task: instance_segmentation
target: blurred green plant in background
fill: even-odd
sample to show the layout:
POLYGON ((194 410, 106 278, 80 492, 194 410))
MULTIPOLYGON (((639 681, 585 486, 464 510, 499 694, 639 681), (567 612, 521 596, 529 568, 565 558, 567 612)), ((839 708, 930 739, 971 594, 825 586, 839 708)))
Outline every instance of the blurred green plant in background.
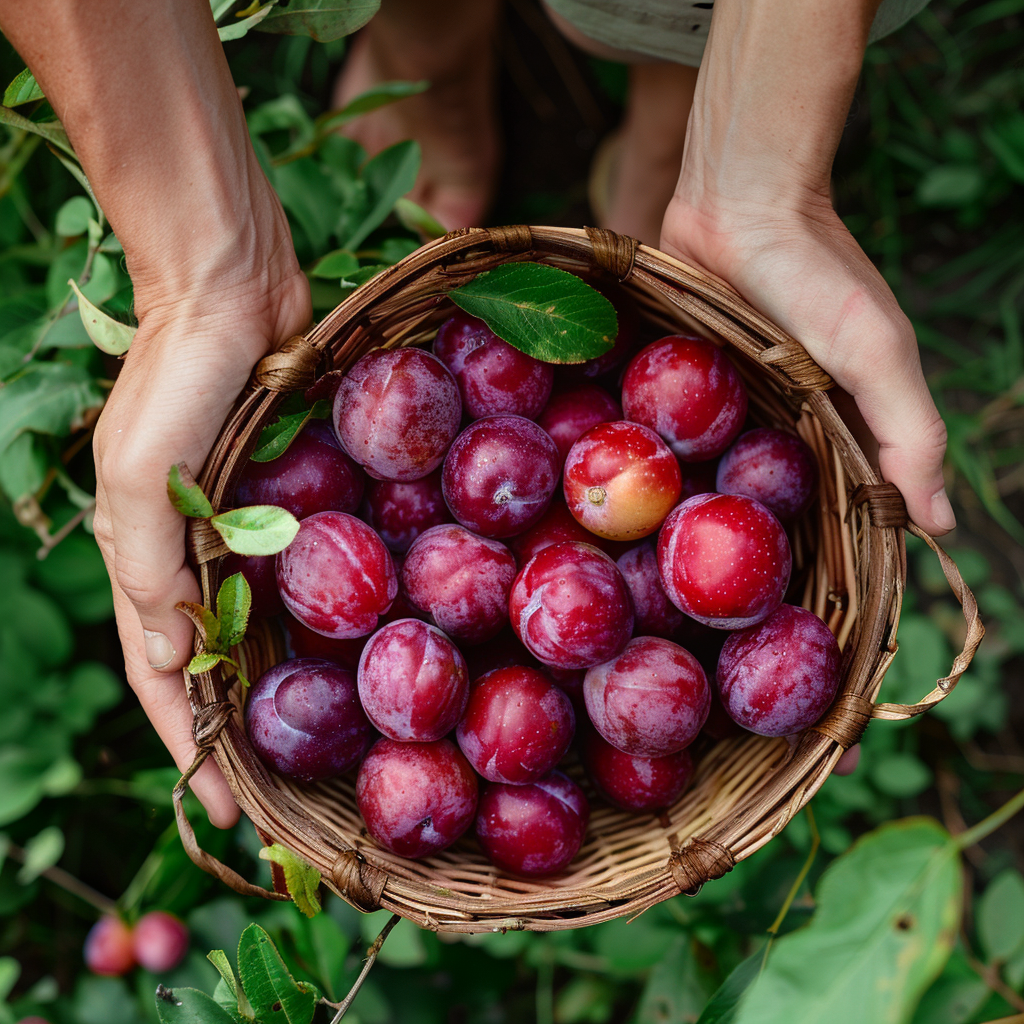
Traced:
MULTIPOLYGON (((978 599, 989 636, 954 693, 923 721, 874 724, 864 736, 861 768, 849 778, 832 778, 782 835, 693 898, 677 897, 635 919, 564 933, 439 936, 399 923, 345 1020, 369 1023, 563 1024, 892 1020, 926 1024, 975 1024, 1024 1012, 1024 829, 1014 820, 983 845, 965 823, 983 820, 1024 785, 1021 667, 1024 654, 1024 502, 1024 114, 1024 0, 935 0, 913 23, 868 51, 863 82, 836 167, 837 204, 851 230, 883 271, 918 330, 930 383, 950 429, 948 468, 962 525, 950 550, 978 599)), ((0 522, 0 1024, 35 1013, 56 1024, 116 1024, 243 1019, 234 973, 246 994, 255 983, 234 952, 265 931, 283 958, 278 981, 337 1003, 358 975, 361 957, 388 915, 362 916, 334 897, 310 920, 292 906, 237 898, 190 863, 178 839, 168 796, 178 774, 123 683, 106 572, 89 532, 94 481, 88 440, 117 364, 90 342, 69 279, 112 320, 130 325, 132 294, 120 253, 49 108, 29 78, 18 77, 5 96, 0 143, 0 522), (182 965, 158 978, 141 969, 125 978, 97 978, 84 969, 80 947, 91 924, 114 907, 130 921, 156 907, 178 914, 192 929, 192 949, 182 965), (158 982, 174 993, 190 988, 216 996, 154 999, 158 982)), ((260 160, 285 206, 319 314, 440 229, 407 198, 420 162, 415 142, 400 143, 372 159, 333 130, 353 115, 423 87, 419 82, 381 86, 340 113, 323 109, 345 42, 243 34, 261 18, 279 31, 289 11, 255 7, 232 19, 230 3, 216 5, 260 160)), ((927 549, 909 545, 911 578, 900 627, 901 653, 886 678, 881 699, 914 703, 946 672, 961 638, 962 617, 927 549)), ((271 876, 251 824, 221 833, 189 802, 200 845, 265 885, 271 876)), ((622 69, 579 60, 588 82, 614 97, 622 69)), ((331 1020, 332 1009, 301 996, 293 1020, 331 1020)), ((550 200, 539 182, 536 194, 504 197, 505 208, 543 208, 550 200)), ((8 46, 0 57, 5 82, 22 66, 8 46)), ((250 1001, 258 1019, 281 1020, 282 1011, 250 1001)))

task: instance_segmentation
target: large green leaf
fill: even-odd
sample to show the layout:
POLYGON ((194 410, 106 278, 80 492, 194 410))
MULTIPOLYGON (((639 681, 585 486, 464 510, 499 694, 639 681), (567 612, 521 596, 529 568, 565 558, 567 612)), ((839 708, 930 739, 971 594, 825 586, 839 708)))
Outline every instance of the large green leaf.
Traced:
POLYGON ((191 988, 179 988, 172 990, 161 987, 157 990, 156 1001, 157 1016, 161 1024, 235 1024, 232 1016, 210 996, 199 990, 191 988))
POLYGON ((419 144, 413 140, 406 140, 387 148, 366 163, 362 172, 370 197, 370 208, 361 221, 343 243, 342 248, 352 250, 356 249, 372 231, 376 229, 392 211, 397 201, 413 188, 420 167, 421 155, 419 144))
POLYGON ((65 435, 81 424, 83 415, 89 410, 97 408, 103 404, 104 394, 97 386, 91 374, 82 366, 60 362, 35 362, 28 365, 24 373, 0 387, 0 451, 4 450, 18 435, 27 430, 54 435, 65 435))
POLYGON ((291 35, 308 35, 318 42, 327 42, 350 34, 365 25, 380 7, 380 0, 292 0, 287 7, 274 9, 258 27, 259 31, 291 35))
POLYGON ((895 1024, 901 1024, 910 1018, 921 995, 941 971, 956 939, 961 911, 962 880, 957 850, 944 829, 932 819, 913 818, 887 824, 867 835, 826 870, 816 891, 817 910, 810 924, 778 940, 770 954, 766 968, 744 997, 734 1021, 738 1024, 895 1024))
POLYGON ((465 311, 484 320, 495 333, 511 345, 542 361, 557 363, 580 363, 605 353, 613 346, 617 331, 617 320, 614 308, 606 298, 575 275, 548 265, 524 262, 505 264, 487 272, 449 293, 449 297, 465 311))
POLYGON ((250 924, 241 935, 238 951, 238 968, 242 986, 258 1020, 266 1024, 279 1021, 283 1024, 310 1024, 319 995, 314 987, 294 980, 266 931, 257 924, 250 924))

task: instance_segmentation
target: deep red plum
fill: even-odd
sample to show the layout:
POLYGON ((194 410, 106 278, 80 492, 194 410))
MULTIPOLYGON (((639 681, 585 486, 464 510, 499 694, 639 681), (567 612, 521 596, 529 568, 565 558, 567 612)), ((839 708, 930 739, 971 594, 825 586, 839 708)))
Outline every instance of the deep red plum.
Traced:
POLYGON ((639 636, 655 636, 676 640, 686 617, 667 597, 658 572, 655 542, 648 541, 631 549, 619 557, 616 563, 630 590, 634 611, 634 633, 639 636))
POLYGON ((271 668, 252 687, 245 706, 245 720, 250 741, 261 760, 279 774, 306 782, 318 781, 341 773, 355 766, 371 739, 372 729, 359 701, 355 674, 334 662, 311 658, 287 660, 271 668))
POLYGON ((538 666, 538 662, 518 639, 507 623, 495 637, 485 644, 466 645, 463 654, 467 663, 471 683, 488 673, 498 669, 520 666, 533 668, 538 666))
POLYGON ((240 572, 249 585, 252 597, 250 615, 257 617, 268 617, 284 612, 284 606, 277 586, 276 556, 244 556, 230 551, 224 558, 221 570, 221 578, 226 579, 230 576, 240 572))
POLYGON ((375 350, 362 357, 343 378, 334 399, 333 420, 336 432, 348 454, 375 478, 406 481, 422 478, 440 465, 458 430, 461 417, 461 401, 457 384, 443 363, 431 354, 415 347, 390 350, 375 350))
POLYGON ((151 973, 163 973, 171 970, 183 960, 189 948, 189 929, 179 918, 162 911, 153 911, 141 916, 132 933, 133 951, 138 964, 151 973))
POLYGON ((430 742, 441 738, 454 728, 463 715, 469 696, 469 675, 463 655, 440 630, 417 619, 403 619, 386 625, 372 636, 365 646, 358 667, 358 690, 363 707, 372 724, 385 736, 398 741, 430 742))
POLYGON ((136 964, 131 931, 125 922, 116 916, 104 916, 90 929, 85 941, 83 953, 86 966, 94 974, 105 976, 120 976, 129 972, 136 964))
POLYGON ((569 748, 574 732, 575 718, 571 703, 566 694, 540 671, 525 667, 511 667, 491 672, 476 681, 471 690, 465 716, 456 729, 460 747, 474 769, 488 781, 519 785, 536 781, 548 773, 561 759, 569 748))
POLYGON ((667 518, 658 537, 657 553, 659 572, 667 594, 676 606, 697 621, 720 629, 742 629, 761 621, 781 604, 790 580, 792 557, 788 539, 777 518, 761 504, 742 495, 702 494, 684 501, 667 518))
POLYGON ((492 416, 477 420, 458 436, 445 459, 442 476, 444 498, 456 519, 464 526, 486 537, 507 538, 524 531, 538 522, 548 507, 556 489, 560 468, 557 449, 548 434, 533 421, 517 416, 492 416))
POLYGON ((622 651, 632 633, 633 615, 629 590, 614 561, 593 546, 572 542, 562 542, 543 549, 521 570, 513 585, 509 602, 509 616, 514 630, 526 647, 544 664, 567 669, 587 668, 605 661, 622 651))
POLYGON ((678 500, 681 487, 679 463, 671 451, 653 430, 636 423, 621 420, 596 425, 585 432, 573 445, 564 465, 563 487, 566 503, 573 516, 592 533, 609 540, 634 541, 656 531, 678 500))
POLYGON ((692 754, 686 749, 662 756, 644 757, 628 754, 611 745, 594 730, 587 730, 581 746, 582 760, 590 778, 596 789, 613 805, 634 813, 653 811, 671 806, 692 782, 695 768, 692 754))
POLYGON ((387 612, 398 593, 398 583, 392 558, 375 532, 363 522, 346 513, 322 512, 303 520, 293 542, 277 556, 276 568, 279 591, 288 610, 306 626, 326 636, 345 639, 367 635, 377 627, 379 616, 387 612))
POLYGON ((513 414, 533 419, 542 411, 550 395, 554 376, 554 368, 513 347, 493 333, 484 321, 459 310, 441 325, 433 345, 433 353, 446 365, 458 384, 465 414, 473 419, 496 414, 513 414))
POLYGON ((745 495, 759 501, 768 508, 784 523, 792 521, 811 504, 817 484, 817 465, 813 452, 798 436, 783 431, 765 428, 757 428, 740 435, 723 456, 717 470, 716 489, 723 493, 745 495))
POLYGON ((392 552, 404 553, 418 536, 431 527, 453 520, 444 500, 441 484, 441 474, 438 470, 418 480, 405 482, 371 480, 367 486, 364 507, 364 518, 392 552))
POLYGON ((528 530, 508 540, 508 545, 515 556, 520 568, 542 549, 556 543, 570 541, 592 544, 603 549, 604 539, 593 534, 574 518, 564 501, 556 496, 547 510, 538 522, 528 530))
POLYGON ((682 462, 697 462, 714 458, 724 451, 741 430, 747 409, 747 393, 739 374, 727 356, 714 343, 700 338, 674 334, 650 344, 633 358, 623 378, 622 405, 626 418, 646 425, 658 433, 682 462))
POLYGON ((623 752, 644 757, 664 756, 682 750, 694 740, 708 716, 711 696, 705 673, 696 658, 680 646, 662 638, 640 637, 632 640, 616 658, 588 670, 584 684, 584 699, 591 722, 604 739, 623 752))
POLYGON ((467 643, 480 643, 497 635, 508 619, 508 598, 516 572, 515 561, 507 547, 500 542, 477 536, 459 525, 438 525, 422 533, 408 550, 402 569, 402 583, 411 604, 432 617, 436 625, 452 638, 467 643))
POLYGON ((811 612, 793 605, 783 605, 758 625, 732 634, 726 641, 719 659, 717 685, 725 709, 739 725, 763 736, 782 736, 794 733, 813 725, 830 706, 839 685, 841 656, 837 641, 825 623, 811 612))
POLYGON ((589 815, 589 805, 581 789, 564 774, 555 771, 539 781, 520 786, 492 783, 485 785, 480 800, 476 823, 476 834, 483 851, 498 868, 516 875, 539 877, 556 874, 568 866, 582 844, 589 815))
POLYGON ((356 784, 357 803, 369 832, 378 843, 400 856, 416 859, 438 852, 455 842, 472 823, 477 807, 478 786, 476 776, 458 747, 447 738, 428 743, 402 743, 383 737, 376 742, 362 762, 356 784))
POLYGON ((560 461, 563 465, 572 446, 583 433, 599 423, 622 420, 622 410, 620 405, 605 389, 593 384, 583 384, 576 388, 555 393, 537 419, 538 424, 552 437, 558 449, 560 461))

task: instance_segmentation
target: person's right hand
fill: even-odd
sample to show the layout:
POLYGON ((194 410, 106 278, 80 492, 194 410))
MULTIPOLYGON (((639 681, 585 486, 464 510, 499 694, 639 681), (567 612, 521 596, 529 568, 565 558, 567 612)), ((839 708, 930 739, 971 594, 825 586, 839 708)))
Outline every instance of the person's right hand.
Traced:
MULTIPOLYGON (((174 607, 180 601, 201 601, 199 586, 185 559, 185 520, 170 504, 165 487, 171 466, 183 460, 197 476, 253 365, 272 348, 308 327, 311 315, 308 281, 298 268, 283 212, 264 181, 252 203, 263 206, 262 234, 224 240, 223 257, 197 269, 190 286, 163 294, 160 273, 146 272, 135 289, 139 328, 97 427, 94 444, 97 474, 96 536, 112 580, 117 625, 123 647, 128 681, 180 770, 186 769, 195 756, 190 709, 181 670, 192 657, 193 624, 174 607)), ((225 828, 237 821, 238 809, 218 766, 208 760, 190 782, 214 824, 225 828)))

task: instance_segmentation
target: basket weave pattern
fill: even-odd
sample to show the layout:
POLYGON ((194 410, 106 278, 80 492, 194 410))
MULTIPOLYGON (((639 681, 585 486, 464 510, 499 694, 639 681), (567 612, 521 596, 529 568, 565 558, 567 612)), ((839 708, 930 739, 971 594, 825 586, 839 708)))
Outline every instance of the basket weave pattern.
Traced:
MULTIPOLYGON (((506 929, 556 930, 638 913, 656 903, 719 877, 776 835, 819 788, 844 750, 856 743, 871 718, 912 718, 945 697, 968 665, 983 633, 974 599, 947 555, 910 523, 898 491, 879 480, 826 396, 832 382, 798 343, 743 302, 724 282, 608 231, 516 227, 460 231, 425 247, 364 285, 304 337, 295 338, 261 362, 208 460, 199 481, 216 510, 227 505, 242 467, 286 392, 307 388, 326 369, 346 369, 371 348, 425 343, 452 310, 445 293, 488 269, 510 260, 535 260, 575 271, 599 268, 618 279, 634 298, 647 325, 664 333, 695 330, 723 341, 748 387, 751 415, 759 424, 796 430, 816 454, 821 470, 820 497, 793 537, 794 569, 790 598, 819 614, 836 634, 843 654, 840 694, 824 718, 795 742, 748 735, 700 748, 695 783, 662 815, 635 816, 594 801, 585 844, 564 875, 539 882, 503 875, 484 858, 471 838, 419 863, 383 851, 367 834, 355 803, 353 779, 347 777, 308 786, 273 777, 254 754, 242 727, 240 686, 218 670, 187 678, 200 756, 175 790, 179 827, 192 859, 242 893, 276 896, 252 885, 199 849, 180 804, 188 779, 209 752, 214 755, 244 812, 267 841, 281 842, 322 871, 326 885, 363 911, 386 908, 431 929, 470 932, 506 929), (916 706, 873 703, 893 655, 905 575, 904 527, 930 544, 965 612, 965 645, 947 676, 916 706)), ((222 543, 206 522, 190 519, 188 541, 208 606, 219 587, 222 543)), ((237 653, 247 676, 253 679, 285 656, 282 638, 270 624, 255 624, 237 653)))

